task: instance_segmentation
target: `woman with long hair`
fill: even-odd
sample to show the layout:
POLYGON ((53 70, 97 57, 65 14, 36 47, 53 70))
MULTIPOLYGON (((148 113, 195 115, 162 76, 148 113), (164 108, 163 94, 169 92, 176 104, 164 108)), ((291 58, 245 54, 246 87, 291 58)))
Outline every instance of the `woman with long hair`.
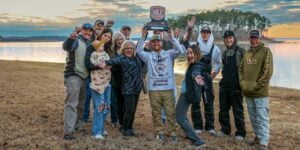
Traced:
MULTIPOLYGON (((124 111, 124 96, 123 96, 121 88, 122 84, 122 69, 120 65, 115 65, 111 67, 112 74, 112 78, 111 83, 112 87, 111 96, 111 119, 112 127, 117 128, 120 124, 120 129, 122 126, 124 111)), ((114 58, 120 55, 121 53, 121 47, 123 43, 125 40, 125 36, 121 33, 118 32, 114 34, 112 40, 112 44, 111 48, 112 52, 111 58, 114 58)))
POLYGON ((182 82, 181 89, 181 93, 178 101, 176 107, 176 119, 178 123, 184 131, 188 138, 192 141, 193 145, 198 146, 196 147, 201 147, 205 146, 205 143, 200 139, 189 121, 187 117, 187 112, 189 107, 192 103, 200 101, 201 97, 201 90, 205 85, 203 76, 204 77, 205 75, 203 70, 205 66, 204 65, 200 60, 202 57, 199 46, 197 45, 192 45, 188 48, 187 53, 188 69, 187 69, 184 80, 182 82))

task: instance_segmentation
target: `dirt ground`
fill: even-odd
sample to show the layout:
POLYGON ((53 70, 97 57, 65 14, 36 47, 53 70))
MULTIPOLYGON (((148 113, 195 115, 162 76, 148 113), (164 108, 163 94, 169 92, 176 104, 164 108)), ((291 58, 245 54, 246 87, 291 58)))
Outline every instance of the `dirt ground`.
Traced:
MULTIPOLYGON (((185 137, 181 129, 179 130, 180 136, 180 142, 175 145, 168 142, 162 144, 156 140, 153 130, 150 105, 147 95, 142 94, 138 106, 134 127, 139 136, 132 138, 125 138, 119 133, 117 129, 111 127, 110 123, 106 123, 109 135, 105 140, 95 140, 90 137, 91 121, 84 126, 88 132, 77 132, 77 140, 71 141, 67 141, 63 140, 63 118, 64 96, 65 91, 63 83, 63 64, 31 62, 7 61, 0 61, 0 149, 116 149, 175 149, 179 150, 184 149, 195 149, 185 137)), ((270 93, 270 149, 288 149, 292 150, 300 148, 300 90, 296 90, 281 88, 271 88, 270 93)), ((206 149, 223 149, 256 149, 245 142, 239 142, 234 140, 233 132, 231 136, 219 138, 211 136, 204 132, 200 136, 208 143, 206 149)), ((221 129, 218 122, 218 113, 219 109, 218 104, 218 86, 215 85, 215 125, 217 130, 221 129)), ((246 141, 254 137, 250 123, 246 106, 245 113, 247 133, 246 141)), ((182 77, 177 75, 177 86, 181 82, 182 77)), ((233 131, 236 131, 233 125, 233 131)))

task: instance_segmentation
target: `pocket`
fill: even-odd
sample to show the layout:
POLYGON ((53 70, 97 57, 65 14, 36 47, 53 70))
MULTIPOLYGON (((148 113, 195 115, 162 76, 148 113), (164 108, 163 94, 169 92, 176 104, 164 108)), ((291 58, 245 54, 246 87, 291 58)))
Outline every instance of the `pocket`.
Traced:
POLYGON ((256 81, 242 81, 241 83, 241 87, 244 93, 249 93, 249 94, 254 92, 257 87, 257 85, 256 81))

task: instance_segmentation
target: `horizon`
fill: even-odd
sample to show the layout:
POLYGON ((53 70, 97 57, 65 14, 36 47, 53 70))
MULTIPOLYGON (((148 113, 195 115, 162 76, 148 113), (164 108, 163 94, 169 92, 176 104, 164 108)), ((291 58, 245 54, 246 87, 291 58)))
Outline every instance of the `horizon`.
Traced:
POLYGON ((88 22, 93 24, 97 19, 101 19, 105 20, 112 19, 116 22, 112 29, 115 31, 119 31, 122 25, 127 24, 131 26, 134 37, 138 36, 141 28, 143 24, 150 20, 149 13, 150 6, 159 5, 166 7, 166 14, 167 18, 206 11, 210 11, 218 9, 238 9, 244 11, 251 11, 264 16, 270 19, 276 31, 281 30, 279 36, 277 32, 274 32, 276 38, 286 38, 285 35, 289 37, 300 37, 300 30, 298 29, 300 26, 300 1, 294 0, 259 0, 215 0, 208 2, 204 0, 188 0, 184 1, 180 0, 162 0, 164 1, 154 0, 150 1, 146 0, 67 0, 62 1, 58 0, 47 1, 33 0, 20 1, 16 0, 4 1, 0 8, 0 35, 4 37, 13 36, 67 36, 73 31, 75 26, 81 26, 82 23, 88 22), (284 25, 286 27, 276 27, 284 25))

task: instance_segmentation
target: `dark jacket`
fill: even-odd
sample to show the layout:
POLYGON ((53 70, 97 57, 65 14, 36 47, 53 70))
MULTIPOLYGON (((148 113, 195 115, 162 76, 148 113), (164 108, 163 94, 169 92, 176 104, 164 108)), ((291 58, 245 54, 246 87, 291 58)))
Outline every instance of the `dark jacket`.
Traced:
MULTIPOLYGON (((111 85, 115 87, 121 87, 122 83, 122 66, 120 65, 113 65, 111 69, 112 74, 111 85)), ((115 50, 115 52, 111 59, 112 59, 119 56, 119 55, 115 50)))
POLYGON ((141 90, 143 86, 142 73, 142 68, 143 64, 141 60, 137 57, 132 57, 132 58, 124 56, 125 55, 119 55, 119 56, 107 61, 105 61, 107 65, 112 65, 110 66, 116 65, 120 65, 122 69, 122 87, 121 85, 122 90, 122 94, 132 95, 136 95, 140 94, 141 90))
POLYGON ((205 64, 203 62, 199 61, 193 64, 190 64, 188 68, 185 76, 186 88, 186 96, 188 101, 193 102, 199 102, 201 98, 201 90, 202 86, 198 84, 195 80, 195 77, 199 75, 204 76, 203 73, 203 69, 205 66, 205 64))
POLYGON ((239 68, 242 60, 245 53, 245 49, 240 47, 235 43, 233 46, 229 47, 228 46, 224 52, 223 50, 222 57, 222 62, 223 66, 222 73, 222 78, 220 82, 220 85, 223 90, 231 90, 238 91, 242 90, 240 89, 238 73, 239 68), (235 56, 236 61, 233 63, 229 61, 230 57, 234 57, 235 56))
MULTIPOLYGON (((67 77, 72 75, 76 75, 75 70, 74 72, 76 62, 75 57, 75 51, 78 47, 79 43, 79 40, 81 40, 87 44, 85 45, 89 45, 90 44, 90 40, 87 40, 80 35, 74 40, 69 38, 64 41, 63 45, 63 49, 68 52, 67 54, 66 65, 65 63, 64 77, 67 77)), ((83 55, 82 57, 84 57, 83 55)))
POLYGON ((266 97, 268 96, 269 82, 272 76, 273 70, 273 58, 271 50, 267 47, 266 48, 262 42, 258 47, 254 48, 250 48, 245 54, 242 61, 239 69, 239 73, 240 83, 244 96, 256 98, 262 97, 266 97))

